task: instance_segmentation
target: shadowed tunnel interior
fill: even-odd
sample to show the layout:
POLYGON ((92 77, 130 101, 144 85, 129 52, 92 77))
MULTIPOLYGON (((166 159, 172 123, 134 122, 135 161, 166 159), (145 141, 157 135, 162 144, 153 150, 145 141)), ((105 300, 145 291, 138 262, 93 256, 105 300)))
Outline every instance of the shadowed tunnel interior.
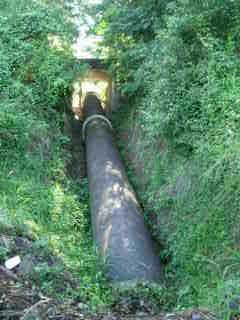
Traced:
POLYGON ((95 241, 101 255, 104 259, 107 265, 108 278, 114 282, 132 281, 136 282, 147 281, 159 281, 161 278, 161 269, 159 257, 156 253, 152 239, 145 225, 141 209, 137 201, 136 196, 129 182, 122 162, 114 141, 111 127, 105 118, 101 103, 97 97, 93 94, 88 94, 84 102, 83 112, 85 121, 85 127, 84 132, 86 147, 87 167, 89 182, 91 205, 91 213, 93 233, 95 241))

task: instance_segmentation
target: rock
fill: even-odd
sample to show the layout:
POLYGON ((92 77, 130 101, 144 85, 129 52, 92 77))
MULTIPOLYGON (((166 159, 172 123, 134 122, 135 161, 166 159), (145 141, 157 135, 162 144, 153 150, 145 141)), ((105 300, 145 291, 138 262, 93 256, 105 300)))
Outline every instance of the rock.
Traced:
POLYGON ((9 270, 11 270, 15 268, 21 263, 21 259, 20 256, 16 255, 18 256, 15 256, 5 261, 5 267, 9 270))
POLYGON ((82 303, 78 303, 78 308, 81 310, 88 310, 89 308, 87 304, 82 303))
POLYGON ((203 320, 203 318, 201 314, 197 312, 193 312, 191 316, 191 320, 203 320))

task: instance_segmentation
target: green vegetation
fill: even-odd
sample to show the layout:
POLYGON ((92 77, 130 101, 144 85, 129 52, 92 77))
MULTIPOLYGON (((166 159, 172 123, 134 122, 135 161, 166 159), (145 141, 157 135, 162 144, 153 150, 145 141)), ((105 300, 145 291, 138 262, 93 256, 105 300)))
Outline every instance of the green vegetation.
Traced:
POLYGON ((125 143, 126 157, 135 173, 142 169, 144 175, 139 174, 133 181, 138 190, 141 202, 145 204, 147 221, 151 224, 154 233, 164 246, 163 259, 168 262, 166 269, 170 285, 177 294, 172 296, 172 302, 176 308, 200 306, 216 311, 221 319, 230 319, 232 301, 239 298, 240 292, 239 270, 240 262, 239 245, 240 201, 240 184, 239 161, 240 141, 239 130, 240 108, 240 64, 239 56, 240 2, 219 0, 201 1, 179 0, 168 1, 142 0, 136 1, 120 0, 116 1, 105 0, 97 8, 98 16, 97 31, 104 36, 103 45, 108 48, 111 69, 123 94, 127 97, 131 110, 123 107, 119 131, 119 137, 127 132, 131 138, 128 147, 125 143))
MULTIPOLYGON (((83 179, 81 184, 77 185, 67 177, 65 167, 69 157, 67 150, 68 139, 63 133, 63 111, 65 107, 64 97, 69 95, 71 83, 75 77, 85 70, 85 66, 79 65, 74 59, 70 47, 77 32, 72 22, 71 10, 64 1, 26 0, 1 0, 0 5, 0 150, 1 155, 0 166, 0 223, 1 231, 6 231, 8 224, 13 225, 17 233, 30 232, 37 240, 35 245, 43 248, 48 247, 47 254, 61 258, 68 270, 72 272, 77 283, 77 288, 69 290, 62 288, 62 293, 57 294, 58 298, 77 298, 81 301, 87 302, 93 308, 106 302, 109 290, 105 290, 105 282, 102 272, 102 268, 98 265, 92 242, 89 220, 88 195, 87 184, 83 179)), ((59 292, 55 289, 60 286, 62 270, 42 264, 35 273, 35 280, 47 294, 54 296, 59 292)), ((2 263, 8 256, 8 252, 1 247, 0 258, 2 263)))
MULTIPOLYGON (((0 233, 31 234, 36 251, 47 256, 60 257, 63 263, 52 267, 45 263, 40 264, 32 275, 32 280, 47 294, 62 299, 70 298, 88 303, 91 308, 118 302, 127 295, 131 299, 147 299, 162 308, 206 307, 218 313, 220 319, 230 319, 232 312, 239 313, 240 282, 239 224, 240 192, 239 156, 240 144, 239 128, 240 112, 240 67, 239 58, 240 2, 232 0, 191 1, 187 0, 157 1, 103 0, 103 4, 96 7, 97 31, 104 36, 103 45, 108 48, 110 68, 122 93, 128 100, 128 105, 120 110, 117 116, 119 141, 129 135, 129 144, 124 143, 123 153, 129 166, 130 177, 145 208, 145 216, 155 237, 161 244, 161 257, 166 263, 167 288, 157 286, 153 288, 142 287, 119 294, 112 291, 107 285, 93 247, 89 219, 87 182, 83 179, 79 185, 66 175, 66 164, 69 159, 67 148, 69 141, 64 134, 63 125, 64 100, 69 94, 72 81, 85 70, 85 66, 76 62, 70 49, 77 33, 71 8, 73 1, 27 0, 0 0, 0 179, 0 233), (66 269, 71 271, 77 286, 62 288, 62 275, 66 269)), ((0 247, 0 263, 4 262, 9 256, 8 248, 0 247)))

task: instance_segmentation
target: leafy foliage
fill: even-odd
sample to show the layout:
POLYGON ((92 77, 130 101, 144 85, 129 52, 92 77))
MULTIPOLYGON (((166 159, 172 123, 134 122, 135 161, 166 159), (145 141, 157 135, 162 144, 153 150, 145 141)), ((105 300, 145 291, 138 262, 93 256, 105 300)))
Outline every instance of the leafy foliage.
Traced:
MULTIPOLYGON (((9 222, 17 227, 23 225, 33 233, 40 243, 46 244, 56 255, 60 256, 67 267, 72 271, 79 283, 79 287, 72 291, 65 290, 60 298, 73 297, 89 303, 92 308, 102 304, 107 300, 108 293, 102 273, 102 268, 97 261, 93 246, 89 222, 88 194, 86 181, 82 181, 77 187, 66 175, 65 164, 69 156, 66 152, 66 145, 69 139, 63 135, 62 124, 63 124, 64 98, 69 95, 72 81, 85 70, 85 66, 76 61, 71 52, 71 45, 77 33, 76 28, 72 22, 72 14, 69 8, 69 1, 25 0, 5 0, 0 2, 0 113, 0 175, 1 223, 9 222)), ((45 292, 55 295, 55 287, 59 285, 59 270, 52 270, 43 265, 38 271, 36 280, 45 292)), ((1 261, 7 257, 7 253, 1 249, 0 255, 1 261)))
POLYGON ((239 230, 239 183, 239 83, 240 79, 239 58, 239 20, 240 6, 238 1, 191 1, 187 0, 159 1, 105 1, 97 8, 99 18, 97 29, 104 37, 104 45, 108 47, 111 62, 110 66, 122 91, 126 95, 133 106, 130 111, 123 111, 121 130, 132 131, 132 142, 128 151, 134 153, 134 162, 143 163, 145 168, 145 177, 136 181, 142 201, 146 206, 146 214, 156 236, 164 242, 165 248, 164 257, 171 262, 167 268, 171 282, 177 286, 179 299, 174 303, 179 307, 197 305, 205 305, 218 311, 221 318, 229 319, 231 312, 229 305, 224 299, 224 292, 231 291, 230 296, 239 293, 238 273, 233 268, 239 265, 239 230), (151 211, 156 212, 153 219, 151 211))

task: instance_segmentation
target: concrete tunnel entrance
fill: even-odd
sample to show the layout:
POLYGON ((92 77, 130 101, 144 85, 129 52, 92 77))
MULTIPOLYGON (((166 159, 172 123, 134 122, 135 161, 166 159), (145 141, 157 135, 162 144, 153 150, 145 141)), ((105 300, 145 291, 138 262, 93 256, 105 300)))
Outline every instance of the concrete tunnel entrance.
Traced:
POLYGON ((116 89, 114 80, 108 71, 107 72, 103 60, 95 59, 85 59, 82 60, 90 66, 89 70, 86 72, 84 76, 76 80, 73 85, 72 102, 72 110, 82 121, 83 117, 83 106, 85 98, 88 92, 92 92, 98 97, 106 114, 110 114, 112 111, 116 111, 119 106, 119 95, 116 89))

